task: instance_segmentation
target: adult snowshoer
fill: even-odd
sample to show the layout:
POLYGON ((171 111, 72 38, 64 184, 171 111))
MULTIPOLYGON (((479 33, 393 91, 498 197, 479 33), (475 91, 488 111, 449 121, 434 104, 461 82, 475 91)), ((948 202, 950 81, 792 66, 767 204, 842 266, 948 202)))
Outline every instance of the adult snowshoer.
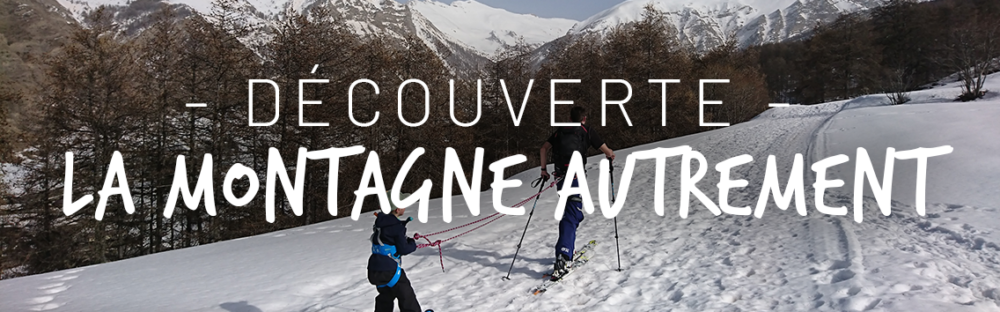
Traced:
POLYGON ((387 214, 381 212, 377 213, 372 235, 370 239, 372 244, 372 254, 369 259, 367 268, 369 282, 377 287, 378 294, 375 300, 375 312, 392 312, 394 300, 398 300, 399 309, 403 312, 418 312, 422 311, 407 277, 401 266, 401 256, 412 253, 417 249, 417 245, 413 239, 406 236, 406 224, 413 219, 400 220, 406 209, 393 206, 391 212, 387 214))
MULTIPOLYGON (((584 177, 564 177, 574 151, 580 152, 585 165, 588 148, 592 147, 603 152, 608 159, 613 160, 615 156, 614 152, 605 144, 597 132, 593 128, 586 126, 587 114, 586 108, 576 106, 571 109, 570 115, 571 121, 580 123, 580 126, 568 126, 558 128, 540 148, 540 158, 542 164, 548 164, 548 150, 553 150, 554 173, 557 178, 563 178, 559 182, 558 188, 562 190, 564 182, 568 179, 572 179, 572 187, 578 186, 577 178, 586 178, 584 177)), ((567 266, 572 260, 575 245, 576 231, 580 223, 585 219, 580 195, 572 195, 567 202, 559 226, 559 236, 555 246, 556 261, 552 275, 553 279, 559 279, 567 270, 567 266)), ((545 165, 541 169, 541 175, 542 179, 548 179, 549 175, 545 165)))

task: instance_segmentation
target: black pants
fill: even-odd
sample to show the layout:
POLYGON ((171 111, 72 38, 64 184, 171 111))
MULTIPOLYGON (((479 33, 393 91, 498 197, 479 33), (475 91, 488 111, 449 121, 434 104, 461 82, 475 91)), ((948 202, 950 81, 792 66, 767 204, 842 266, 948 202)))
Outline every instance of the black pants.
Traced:
MULTIPOLYGON (((422 312, 410 283, 404 271, 401 270, 400 277, 396 284, 392 287, 377 287, 378 294, 375 299, 375 312, 393 312, 393 306, 394 300, 398 300, 398 305, 401 312, 422 312)), ((394 275, 395 271, 369 271, 368 276, 370 283, 377 285, 383 285, 388 283, 394 275)))

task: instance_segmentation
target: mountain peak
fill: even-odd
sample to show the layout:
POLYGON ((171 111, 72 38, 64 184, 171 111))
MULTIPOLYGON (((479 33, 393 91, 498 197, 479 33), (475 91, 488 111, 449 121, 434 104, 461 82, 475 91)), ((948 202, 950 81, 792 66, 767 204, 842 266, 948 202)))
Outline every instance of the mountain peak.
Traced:
MULTIPOLYGON (((361 35, 383 34, 393 38, 400 38, 414 33, 447 58, 459 55, 468 60, 482 61, 505 48, 519 44, 537 47, 564 36, 585 33, 605 33, 619 25, 641 20, 646 6, 650 5, 666 14, 668 22, 677 29, 679 39, 698 51, 707 51, 735 38, 741 46, 780 41, 807 33, 818 22, 833 21, 839 14, 872 8, 882 4, 881 0, 626 0, 581 22, 563 18, 544 18, 531 14, 515 13, 487 5, 476 0, 460 0, 449 3, 432 0, 413 0, 403 4, 395 0, 238 0, 246 9, 247 18, 254 23, 266 24, 288 7, 302 12, 315 5, 330 6, 354 33, 361 35)), ((70 11, 76 20, 81 21, 85 13, 99 6, 155 8, 149 2, 160 2, 187 6, 197 13, 205 15, 211 13, 212 5, 209 0, 56 0, 70 11)))
POLYGON ((586 19, 571 29, 570 34, 593 33, 605 33, 619 25, 641 20, 644 8, 648 5, 666 14, 668 22, 678 30, 680 39, 688 43, 699 51, 706 51, 720 45, 732 37, 743 47, 764 43, 780 41, 803 34, 813 27, 816 21, 831 21, 841 14, 873 8, 881 4, 882 0, 710 0, 702 1, 680 0, 628 0, 586 19))
POLYGON ((467 0, 455 1, 450 4, 429 0, 411 1, 407 5, 425 17, 440 31, 462 43, 473 48, 481 55, 487 56, 506 46, 516 45, 520 40, 530 45, 540 45, 553 40, 564 35, 577 21, 560 18, 542 18, 534 15, 513 13, 502 9, 492 7, 473 0, 467 0))

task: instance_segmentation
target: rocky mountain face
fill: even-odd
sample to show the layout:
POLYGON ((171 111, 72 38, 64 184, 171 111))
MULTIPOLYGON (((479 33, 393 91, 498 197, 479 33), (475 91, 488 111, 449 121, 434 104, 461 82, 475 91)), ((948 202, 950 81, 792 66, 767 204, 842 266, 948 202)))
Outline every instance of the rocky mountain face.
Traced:
POLYGON ((649 5, 665 14, 667 19, 678 31, 680 39, 687 43, 697 51, 704 52, 720 45, 731 39, 736 40, 739 46, 746 47, 765 43, 778 42, 801 36, 817 25, 833 21, 841 14, 866 10, 879 6, 883 1, 878 0, 729 0, 688 1, 683 0, 629 0, 599 13, 576 25, 570 32, 569 36, 592 32, 601 33, 609 32, 618 25, 641 20, 645 7, 649 5))
MULTIPOLYGON (((433 24, 410 5, 404 5, 392 0, 315 0, 288 4, 297 4, 296 11, 305 11, 314 6, 327 6, 339 15, 347 26, 356 34, 364 36, 380 35, 386 37, 392 42, 400 42, 408 36, 417 36, 431 49, 437 53, 456 74, 460 75, 489 62, 485 56, 478 53, 474 49, 451 37, 446 35, 437 28, 433 24)), ((273 15, 268 17, 274 19, 273 15)))
POLYGON ((520 14, 512 13, 502 9, 494 8, 472 0, 455 1, 449 4, 431 0, 415 0, 407 3, 407 6, 418 12, 430 21, 434 27, 458 41, 472 48, 481 55, 489 56, 504 48, 521 44, 536 47, 566 34, 578 21, 561 18, 543 18, 529 14, 520 14))
POLYGON ((817 25, 835 20, 841 14, 872 9, 882 4, 882 0, 856 0, 852 1, 842 0, 814 0, 805 2, 797 1, 784 9, 765 14, 747 22, 738 32, 741 45, 748 46, 764 43, 778 42, 801 36, 817 25))
MULTIPOLYGON (((439 55, 456 74, 461 76, 488 63, 491 56, 506 46, 521 43, 539 45, 565 34, 575 21, 563 19, 545 19, 523 14, 517 14, 483 5, 473 1, 459 1, 450 5, 431 1, 415 1, 405 4, 390 0, 246 0, 240 2, 239 13, 249 22, 259 26, 258 31, 242 40, 249 45, 266 40, 266 29, 278 19, 281 12, 287 9, 303 12, 315 6, 329 7, 354 33, 364 36, 378 35, 399 43, 407 36, 416 36, 439 55), (425 17, 424 13, 433 16, 433 21, 425 17), (548 25, 548 21, 554 21, 556 26, 548 25)), ((208 1, 184 0, 57 0, 68 12, 67 16, 86 25, 85 14, 103 5, 115 12, 116 21, 131 33, 141 31, 148 22, 148 18, 163 2, 179 7, 181 19, 188 14, 212 15, 212 6, 208 1)))

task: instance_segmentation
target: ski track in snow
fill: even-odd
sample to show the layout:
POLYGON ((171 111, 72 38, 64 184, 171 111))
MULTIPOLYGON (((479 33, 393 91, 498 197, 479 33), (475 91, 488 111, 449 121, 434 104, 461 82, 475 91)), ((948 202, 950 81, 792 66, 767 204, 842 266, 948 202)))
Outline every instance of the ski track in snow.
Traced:
MULTIPOLYGON (((537 297, 529 293, 552 268, 558 221, 552 215, 558 198, 552 190, 541 196, 508 281, 500 278, 506 275, 528 215, 504 217, 479 230, 444 244, 444 273, 435 248, 425 248, 403 258, 403 265, 423 307, 446 311, 1000 311, 1000 228, 997 224, 997 190, 988 193, 998 171, 992 168, 961 185, 970 175, 930 170, 928 190, 958 183, 971 196, 961 203, 934 203, 931 198, 956 198, 928 192, 927 216, 917 216, 904 178, 913 174, 912 162, 897 161, 891 216, 883 216, 869 190, 864 198, 864 223, 855 223, 852 209, 847 216, 828 216, 815 211, 811 163, 838 153, 848 154, 852 161, 829 169, 829 179, 844 179, 845 187, 829 189, 824 198, 826 205, 852 207, 854 148, 867 143, 879 179, 883 179, 878 149, 899 144, 900 151, 916 147, 898 138, 882 138, 878 144, 863 140, 872 133, 857 132, 875 116, 898 127, 925 127, 906 124, 914 121, 937 122, 941 113, 1000 116, 1000 100, 967 104, 937 103, 952 96, 954 85, 913 93, 916 104, 884 108, 884 97, 876 95, 813 106, 795 106, 769 110, 753 120, 727 128, 618 151, 622 158, 631 151, 687 145, 707 156, 708 172, 697 186, 711 199, 718 199, 716 163, 745 153, 753 156, 753 163, 733 168, 732 179, 748 179, 749 186, 730 190, 730 205, 756 207, 768 155, 775 155, 782 191, 795 154, 803 154, 808 216, 777 208, 772 198, 760 220, 752 216, 713 215, 692 196, 691 214, 685 220, 678 216, 680 157, 667 159, 664 217, 653 211, 655 162, 637 162, 627 202, 617 218, 623 271, 618 272, 613 222, 596 211, 585 218, 578 232, 577 244, 599 240, 589 264, 537 297)), ((376 291, 364 278, 371 218, 364 214, 358 222, 343 219, 236 240, 89 267, 0 281, 0 311, 95 311, 118 310, 171 311, 370 311, 376 291)), ((454 220, 448 225, 441 220, 440 211, 432 208, 429 224, 410 223, 409 234, 435 232, 471 222, 492 213, 492 192, 481 193, 482 214, 470 216, 463 197, 455 197, 454 220)), ((977 141, 978 146, 956 145, 955 159, 932 159, 930 167, 985 160, 961 154, 974 146, 986 151, 1000 151, 996 143, 977 141)), ((504 203, 510 205, 536 192, 526 183, 536 177, 536 169, 512 177, 526 182, 522 187, 504 191, 504 203)), ((598 158, 588 163, 588 183, 597 208, 598 158)), ((987 137, 996 135, 990 123, 967 121, 965 126, 984 130, 987 137)), ((464 229, 432 237, 442 240, 464 229)), ((619 181, 621 168, 615 168, 615 181, 619 181)), ((440 200, 432 200, 430 207, 440 207, 440 200)))

